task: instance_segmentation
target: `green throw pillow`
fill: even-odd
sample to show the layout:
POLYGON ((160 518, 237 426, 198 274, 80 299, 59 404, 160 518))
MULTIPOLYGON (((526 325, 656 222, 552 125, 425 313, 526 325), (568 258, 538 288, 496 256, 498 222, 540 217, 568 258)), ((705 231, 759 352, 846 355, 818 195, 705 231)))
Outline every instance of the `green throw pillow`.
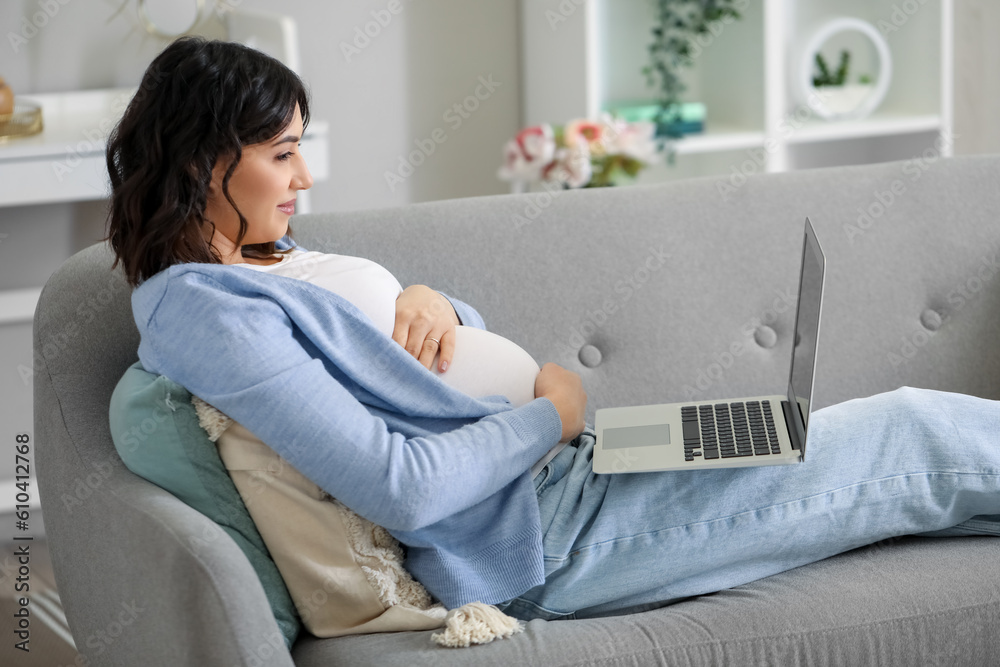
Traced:
POLYGON ((291 648, 301 628, 301 623, 285 584, 222 461, 214 444, 200 425, 188 390, 167 378, 151 374, 138 361, 128 368, 113 392, 109 412, 111 432, 116 448, 124 463, 131 471, 161 487, 218 524, 240 547, 258 575, 287 646, 291 648))

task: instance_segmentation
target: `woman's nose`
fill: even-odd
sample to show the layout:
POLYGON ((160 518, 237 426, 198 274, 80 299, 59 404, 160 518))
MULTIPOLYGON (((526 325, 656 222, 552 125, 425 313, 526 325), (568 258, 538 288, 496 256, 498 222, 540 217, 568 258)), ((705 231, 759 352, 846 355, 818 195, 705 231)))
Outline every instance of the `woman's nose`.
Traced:
POLYGON ((292 187, 297 190, 306 190, 312 187, 313 183, 313 179, 306 163, 305 160, 300 158, 298 168, 297 168, 293 177, 292 187))

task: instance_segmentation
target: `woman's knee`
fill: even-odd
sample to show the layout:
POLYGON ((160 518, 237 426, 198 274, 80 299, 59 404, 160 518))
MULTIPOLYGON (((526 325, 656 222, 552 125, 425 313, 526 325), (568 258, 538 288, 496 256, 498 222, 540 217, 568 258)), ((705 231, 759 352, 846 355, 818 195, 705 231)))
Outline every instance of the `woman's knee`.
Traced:
POLYGON ((925 390, 909 387, 902 387, 895 390, 840 403, 814 413, 810 426, 810 437, 815 427, 816 432, 823 432, 823 438, 844 442, 862 440, 870 445, 883 444, 901 439, 909 440, 918 434, 923 436, 930 432, 939 432, 943 428, 951 428, 949 424, 941 419, 933 397, 925 390))

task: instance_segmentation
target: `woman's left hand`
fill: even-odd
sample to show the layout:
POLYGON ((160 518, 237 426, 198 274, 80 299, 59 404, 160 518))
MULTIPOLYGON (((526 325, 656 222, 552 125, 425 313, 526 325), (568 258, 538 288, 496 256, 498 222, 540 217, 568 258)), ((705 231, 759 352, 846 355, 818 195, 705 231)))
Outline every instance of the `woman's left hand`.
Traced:
POLYGON ((423 285, 412 285, 404 290, 396 300, 396 317, 392 338, 430 370, 436 355, 440 354, 438 366, 439 372, 445 372, 452 359, 455 346, 455 326, 461 323, 449 300, 435 290, 423 285))

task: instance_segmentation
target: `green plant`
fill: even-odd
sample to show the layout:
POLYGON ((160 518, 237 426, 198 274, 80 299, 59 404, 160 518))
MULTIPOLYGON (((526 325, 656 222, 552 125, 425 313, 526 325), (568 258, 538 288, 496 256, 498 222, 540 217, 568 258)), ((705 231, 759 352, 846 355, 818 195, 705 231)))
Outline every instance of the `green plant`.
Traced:
MULTIPOLYGON (((851 56, 847 50, 842 50, 840 54, 840 58, 837 69, 835 73, 830 72, 829 67, 825 59, 821 53, 815 53, 815 61, 818 73, 813 76, 813 86, 818 88, 824 86, 841 86, 847 83, 851 56)), ((871 76, 867 74, 863 74, 858 77, 858 82, 862 84, 871 84, 873 81, 871 76)))
POLYGON ((677 120, 682 94, 686 88, 681 75, 683 69, 692 66, 704 43, 718 35, 718 26, 742 18, 735 6, 745 5, 747 0, 653 0, 656 8, 656 22, 651 31, 654 39, 648 48, 650 59, 649 65, 643 68, 649 86, 658 88, 658 103, 660 107, 658 122, 668 124, 677 120))
POLYGON ((836 73, 831 73, 823 55, 817 52, 815 55, 815 62, 819 73, 813 76, 813 87, 832 86, 842 86, 846 82, 849 68, 850 58, 850 53, 846 50, 842 50, 840 54, 840 59, 836 73))

